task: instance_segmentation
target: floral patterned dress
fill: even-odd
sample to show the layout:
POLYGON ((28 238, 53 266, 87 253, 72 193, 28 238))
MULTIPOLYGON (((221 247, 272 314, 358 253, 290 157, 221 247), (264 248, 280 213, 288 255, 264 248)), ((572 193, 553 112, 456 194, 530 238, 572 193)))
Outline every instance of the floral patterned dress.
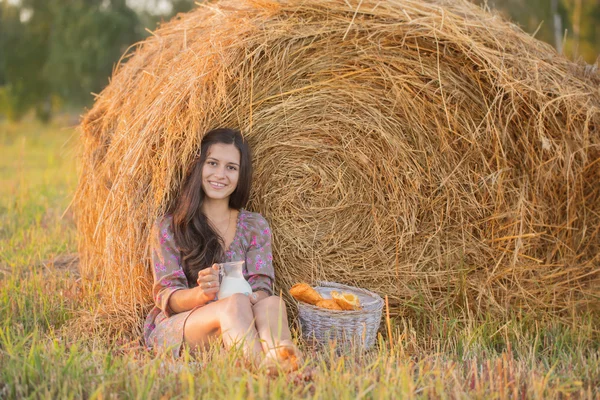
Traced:
MULTIPOLYGON (((154 279, 153 294, 155 306, 147 316, 144 326, 144 337, 147 347, 159 352, 170 351, 176 358, 179 354, 183 340, 184 326, 187 319, 194 310, 179 313, 175 313, 169 308, 168 303, 170 296, 177 290, 189 288, 181 263, 179 251, 175 243, 172 227, 172 216, 166 216, 155 224, 152 232, 151 255, 154 279)), ((241 209, 238 214, 234 238, 225 254, 224 262, 245 260, 243 275, 255 291, 263 290, 269 294, 273 294, 274 271, 272 263, 271 236, 271 231, 267 222, 260 214, 241 209)))

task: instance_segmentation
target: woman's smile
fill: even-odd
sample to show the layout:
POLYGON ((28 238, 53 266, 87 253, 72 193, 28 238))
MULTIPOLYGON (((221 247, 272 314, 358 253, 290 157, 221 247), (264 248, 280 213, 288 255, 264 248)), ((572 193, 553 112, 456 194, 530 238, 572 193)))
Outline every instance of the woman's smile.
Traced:
POLYGON ((226 184, 213 181, 210 181, 209 179, 209 184, 216 190, 222 189, 223 188, 227 186, 226 184))

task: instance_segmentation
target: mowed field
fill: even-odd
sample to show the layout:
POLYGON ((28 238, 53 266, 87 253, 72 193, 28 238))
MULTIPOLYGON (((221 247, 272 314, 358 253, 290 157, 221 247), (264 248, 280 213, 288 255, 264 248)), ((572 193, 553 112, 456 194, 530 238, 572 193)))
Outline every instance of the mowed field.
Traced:
POLYGON ((153 355, 143 349, 140 342, 108 341, 72 330, 70 324, 81 312, 94 309, 94 300, 82 293, 76 265, 72 262, 76 249, 76 229, 69 206, 77 183, 77 132, 58 122, 47 127, 30 121, 12 125, 0 120, 0 399, 25 398, 161 399, 186 398, 262 399, 267 398, 364 399, 461 398, 490 399, 520 398, 559 399, 575 398, 600 399, 600 322, 593 315, 532 316, 515 313, 510 319, 498 320, 488 315, 471 315, 453 309, 435 317, 417 315, 384 323, 377 347, 368 353, 337 355, 333 348, 317 350, 303 346, 307 362, 298 373, 268 378, 261 369, 250 369, 235 359, 239 354, 225 352, 217 346, 197 357, 187 354, 175 361, 153 355))

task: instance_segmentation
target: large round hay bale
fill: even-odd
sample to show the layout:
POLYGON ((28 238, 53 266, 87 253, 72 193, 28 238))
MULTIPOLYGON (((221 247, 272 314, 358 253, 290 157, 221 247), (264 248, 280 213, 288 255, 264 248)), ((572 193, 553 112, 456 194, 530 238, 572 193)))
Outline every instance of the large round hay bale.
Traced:
POLYGON ((261 212, 273 226, 277 287, 285 292, 292 282, 326 280, 355 285, 389 296, 391 311, 397 315, 415 309, 427 313, 454 307, 501 312, 514 308, 557 311, 599 302, 600 160, 600 75, 572 62, 504 20, 462 0, 367 0, 245 1, 233 0, 209 3, 162 26, 128 55, 84 118, 82 168, 76 202, 82 274, 101 297, 103 309, 138 316, 151 301, 148 244, 149 227, 177 195, 184 171, 198 149, 203 133, 214 127, 239 127, 254 148, 255 177, 250 209, 261 212))

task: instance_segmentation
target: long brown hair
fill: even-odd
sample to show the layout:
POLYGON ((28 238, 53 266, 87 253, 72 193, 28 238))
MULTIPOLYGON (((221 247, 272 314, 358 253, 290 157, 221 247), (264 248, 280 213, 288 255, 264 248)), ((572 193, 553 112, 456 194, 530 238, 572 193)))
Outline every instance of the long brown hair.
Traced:
POLYGON ((189 168, 182 191, 176 200, 172 212, 173 220, 172 225, 175 241, 181 254, 182 266, 190 287, 196 286, 198 272, 210 266, 214 263, 222 262, 224 257, 224 240, 213 228, 201 209, 204 200, 205 194, 202 188, 202 170, 205 163, 210 146, 217 143, 228 144, 234 144, 240 153, 240 164, 238 184, 236 188, 229 198, 229 207, 238 210, 245 206, 250 194, 252 175, 251 150, 247 142, 238 130, 226 128, 220 128, 209 131, 203 138, 201 143, 200 156, 195 159, 189 168))

